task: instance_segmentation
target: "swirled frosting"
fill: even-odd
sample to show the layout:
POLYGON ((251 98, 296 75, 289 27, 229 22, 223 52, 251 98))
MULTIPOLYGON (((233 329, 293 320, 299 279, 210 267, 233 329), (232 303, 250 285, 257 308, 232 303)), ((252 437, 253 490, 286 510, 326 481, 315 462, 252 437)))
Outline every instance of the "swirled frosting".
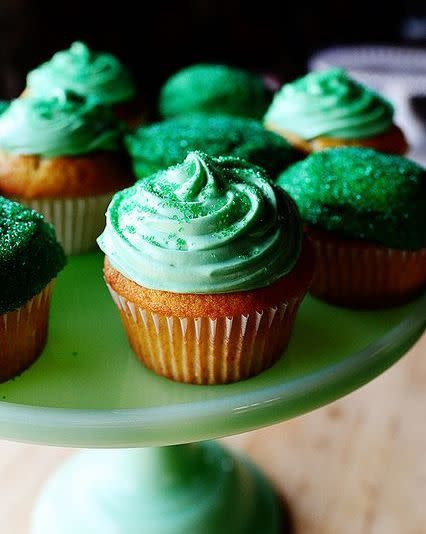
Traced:
POLYGON ((42 155, 47 157, 68 156, 84 154, 100 150, 116 150, 120 147, 121 132, 120 127, 109 110, 90 100, 86 100, 82 97, 68 91, 59 91, 58 95, 45 99, 33 97, 15 99, 0 117, 0 149, 12 154, 42 155))
POLYGON ((270 107, 265 116, 265 122, 276 126, 293 133, 306 140, 322 136, 345 139, 356 139, 370 137, 384 132, 391 126, 393 117, 393 108, 391 104, 379 95, 351 79, 342 69, 334 68, 324 71, 311 73, 291 83, 284 85, 276 95, 270 107))
POLYGON ((83 42, 74 42, 68 50, 57 52, 49 61, 44 63, 29 73, 27 77, 27 85, 32 95, 48 96, 55 92, 58 88, 71 90, 83 96, 96 98, 99 102, 105 105, 111 105, 129 100, 135 95, 135 86, 129 72, 116 57, 110 54, 92 51, 83 42))
POLYGON ((116 194, 108 208, 106 229, 97 241, 114 267, 125 276, 143 287, 181 293, 222 293, 246 290, 267 286, 289 272, 299 257, 302 236, 301 225, 297 208, 289 196, 268 181, 263 170, 244 161, 227 157, 211 158, 202 153, 190 152, 182 164, 168 168, 138 182, 132 187, 116 194))

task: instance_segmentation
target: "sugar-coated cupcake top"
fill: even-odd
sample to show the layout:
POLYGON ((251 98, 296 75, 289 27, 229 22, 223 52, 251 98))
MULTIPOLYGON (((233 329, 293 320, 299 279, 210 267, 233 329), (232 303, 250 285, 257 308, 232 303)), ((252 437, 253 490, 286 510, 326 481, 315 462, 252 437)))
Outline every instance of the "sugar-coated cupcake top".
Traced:
POLYGON ((333 68, 319 72, 313 72, 291 83, 285 84, 276 95, 270 107, 265 116, 265 122, 293 133, 306 140, 322 136, 345 139, 358 139, 370 137, 384 132, 389 129, 392 124, 393 114, 393 107, 388 101, 369 89, 351 79, 342 69, 333 68))
POLYGON ((268 181, 263 170, 244 161, 228 157, 212 158, 197 152, 191 152, 182 163, 160 172, 115 195, 108 209, 106 229, 97 242, 115 269, 143 287, 180 293, 223 293, 255 289, 269 285, 290 271, 299 257, 302 235, 300 218, 295 205, 288 195, 268 181))
POLYGON ((69 49, 55 53, 52 58, 29 73, 27 77, 27 84, 30 94, 45 97, 55 93, 57 89, 71 90, 83 96, 95 98, 104 105, 112 105, 130 100, 134 96, 136 91, 134 83, 128 71, 114 55, 108 53, 92 51, 83 42, 74 42, 69 49))
POLYGON ((122 134, 120 126, 110 111, 91 99, 87 100, 80 96, 69 91, 60 91, 55 95, 48 98, 34 97, 20 98, 13 101, 5 112, 0 115, 0 150, 13 154, 39 155, 49 157, 81 155, 95 151, 110 150, 118 150, 122 134))
POLYGON ((163 169, 181 162, 189 152, 195 150, 204 152, 211 156, 233 156, 238 157, 265 168, 273 177, 291 163, 298 159, 298 153, 281 137, 264 129, 262 125, 257 121, 250 119, 220 115, 210 115, 196 114, 191 116, 179 117, 148 126, 139 128, 136 132, 127 136, 125 142, 133 161, 134 172, 138 178, 143 178, 163 169))
POLYGON ((167 80, 160 93, 159 107, 161 115, 166 118, 197 112, 214 113, 221 113, 261 119, 266 110, 268 101, 266 89, 261 79, 254 75, 244 70, 223 65, 207 64, 195 64, 179 71, 167 80))
POLYGON ((409 250, 416 250, 426 247, 426 173, 422 167, 411 161, 399 156, 383 154, 370 149, 354 148, 336 148, 312 154, 305 160, 292 166, 279 176, 278 182, 294 199, 298 205, 303 219, 308 223, 350 238, 363 239, 374 241, 390 248, 409 250))
POLYGON ((18 308, 37 294, 52 280, 65 265, 65 256, 62 248, 56 239, 53 226, 45 222, 40 214, 21 205, 0 196, 0 314, 18 308))

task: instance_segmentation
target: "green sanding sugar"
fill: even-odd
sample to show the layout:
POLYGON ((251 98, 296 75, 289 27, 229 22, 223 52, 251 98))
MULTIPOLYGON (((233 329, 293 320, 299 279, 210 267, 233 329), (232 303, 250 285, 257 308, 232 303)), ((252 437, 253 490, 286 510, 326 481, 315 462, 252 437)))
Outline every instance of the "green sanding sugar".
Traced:
POLYGON ((205 64, 195 64, 179 71, 167 80, 160 93, 159 107, 161 115, 166 118, 197 112, 210 113, 220 113, 260 119, 264 114, 269 103, 268 93, 261 79, 247 71, 223 65, 205 64))
POLYGON ((44 221, 43 217, 38 213, 10 200, 0 197, 0 313, 4 313, 18 308, 37 294, 49 283, 65 265, 66 259, 62 248, 56 239, 53 227, 44 221))
POLYGON ((126 136, 126 145, 133 160, 134 172, 139 179, 182 162, 190 151, 198 150, 214 157, 223 156, 233 156, 238 157, 265 168, 272 177, 298 159, 300 155, 281 137, 264 129, 258 121, 243 118, 220 115, 214 115, 208 116, 199 114, 177 118, 140 128, 134 133, 126 136))
POLYGON ((390 248, 409 250, 416 250, 426 247, 426 174, 423 168, 410 160, 397 156, 383 154, 370 149, 354 148, 337 148, 314 153, 305 160, 293 165, 279 176, 278 182, 294 199, 298 205, 302 216, 308 223, 350 237, 375 241, 390 248))

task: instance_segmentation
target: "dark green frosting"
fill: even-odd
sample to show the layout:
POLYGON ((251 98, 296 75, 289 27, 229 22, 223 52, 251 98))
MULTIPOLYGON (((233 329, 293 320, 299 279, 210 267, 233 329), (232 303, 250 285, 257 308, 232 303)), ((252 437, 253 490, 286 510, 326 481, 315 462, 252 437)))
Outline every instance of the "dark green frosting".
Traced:
POLYGON ((279 176, 278 182, 294 199, 298 205, 303 219, 308 223, 350 238, 372 240, 390 248, 409 250, 416 250, 426 247, 426 172, 421 166, 403 157, 383 154, 370 149, 354 148, 336 148, 312 154, 305 160, 293 165, 279 176))
POLYGON ((64 266, 66 261, 63 249, 57 241, 53 226, 45 222, 43 217, 38 213, 10 200, 0 197, 0 313, 4 313, 18 308, 40 292, 58 273, 64 266))
POLYGON ((224 65, 198 64, 182 69, 167 80, 160 93, 159 107, 161 115, 166 118, 197 112, 214 113, 223 113, 260 119, 266 111, 269 101, 265 86, 260 78, 246 71, 224 65))
POLYGON ((182 162, 190 151, 199 150, 213 157, 226 156, 235 156, 246 160, 252 163, 263 167, 274 177, 291 163, 298 159, 299 155, 286 141, 279 136, 264 129, 260 122, 250 119, 218 115, 207 116, 202 114, 177 118, 140 128, 135 132, 126 137, 126 145, 133 160, 134 172, 138 178, 144 178, 158 171, 182 162))
POLYGON ((0 115, 6 111, 9 107, 10 103, 10 101, 6 100, 0 100, 0 115))

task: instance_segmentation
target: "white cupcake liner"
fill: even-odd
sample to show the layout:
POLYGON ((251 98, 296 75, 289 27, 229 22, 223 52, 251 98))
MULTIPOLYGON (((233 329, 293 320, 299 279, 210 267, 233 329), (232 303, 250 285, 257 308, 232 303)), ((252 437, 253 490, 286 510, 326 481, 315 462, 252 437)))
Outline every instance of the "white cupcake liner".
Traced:
POLYGON ((329 242, 310 237, 314 246, 316 257, 316 267, 314 279, 311 288, 311 293, 327 300, 351 304, 366 305, 401 299, 417 292, 426 285, 426 248, 418 251, 405 251, 376 246, 364 247, 356 246, 350 247, 348 242, 329 242))
POLYGON ((39 293, 16 310, 0 314, 0 383, 19 374, 35 361, 43 349, 47 338, 48 320, 51 293, 53 285, 53 280, 39 293))
POLYGON ((112 297, 120 312, 130 344, 140 361, 158 374, 177 381, 198 384, 221 384, 241 380, 255 375, 268 368, 279 359, 288 343, 297 310, 304 295, 265 309, 247 314, 216 318, 202 317, 178 317, 161 315, 139 307, 117 293, 108 285, 112 297))
POLYGON ((77 254, 89 251, 96 247, 96 240, 103 230, 105 225, 105 213, 114 193, 109 193, 102 195, 74 198, 40 199, 34 199, 16 198, 14 199, 26 206, 37 211, 43 215, 45 219, 54 225, 58 240, 62 245, 66 254, 77 254))

